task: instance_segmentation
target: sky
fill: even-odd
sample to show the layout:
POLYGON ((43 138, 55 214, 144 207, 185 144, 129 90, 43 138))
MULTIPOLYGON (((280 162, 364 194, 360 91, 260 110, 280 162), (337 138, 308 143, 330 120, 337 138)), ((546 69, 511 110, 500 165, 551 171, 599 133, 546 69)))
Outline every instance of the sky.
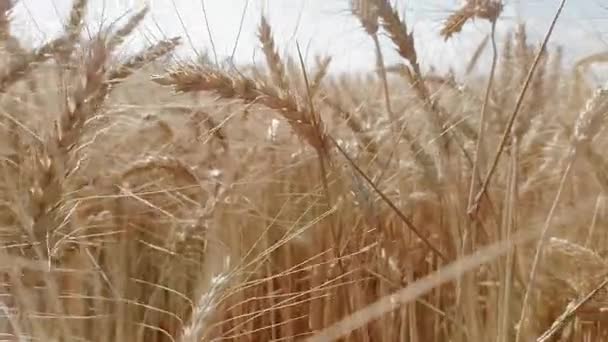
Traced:
MULTIPOLYGON (((261 51, 255 36, 261 13, 266 15, 273 29, 276 42, 282 53, 296 54, 296 42, 302 47, 308 62, 318 55, 333 57, 332 70, 343 71, 369 69, 374 65, 374 52, 372 43, 359 24, 349 13, 349 0, 89 0, 89 28, 94 32, 101 22, 108 24, 125 17, 147 2, 152 11, 135 37, 127 43, 126 49, 139 47, 158 38, 178 36, 184 37, 183 52, 207 49, 213 57, 213 49, 221 60, 232 56, 237 63, 248 63, 259 59, 261 51)), ((461 68, 488 31, 489 25, 485 20, 467 23, 462 34, 446 42, 438 34, 444 19, 459 6, 460 0, 397 0, 398 11, 405 14, 409 28, 414 30, 419 57, 424 67, 434 66, 439 69, 461 68)), ((568 0, 551 42, 553 47, 559 44, 566 46, 567 58, 572 60, 583 55, 608 50, 608 4, 603 0, 568 0)), ((19 0, 14 13, 14 31, 25 40, 34 44, 51 38, 59 33, 71 6, 71 0, 19 0)), ((499 36, 504 36, 509 29, 523 19, 527 24, 532 42, 539 42, 547 29, 560 0, 507 0, 497 30, 499 36)), ((398 62, 399 59, 386 36, 381 38, 388 63, 398 62)), ((483 58, 489 59, 489 50, 483 58)))

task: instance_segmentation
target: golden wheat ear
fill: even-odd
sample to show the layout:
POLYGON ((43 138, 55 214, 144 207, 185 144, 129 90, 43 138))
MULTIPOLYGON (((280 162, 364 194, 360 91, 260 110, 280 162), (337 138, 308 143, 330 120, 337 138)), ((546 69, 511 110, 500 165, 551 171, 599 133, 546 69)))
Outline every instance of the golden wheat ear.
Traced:
POLYGON ((552 336, 575 316, 581 321, 590 322, 605 322, 608 318, 608 280, 608 263, 593 251, 567 240, 553 237, 548 242, 545 248, 545 256, 548 270, 553 276, 569 285, 575 290, 575 298, 569 297, 568 289, 558 289, 558 296, 572 300, 561 316, 556 319, 548 330, 539 337, 537 341, 548 341, 552 336))
POLYGON ((289 83, 285 69, 285 65, 281 57, 277 51, 271 28, 268 22, 263 15, 261 18, 258 35, 259 40, 262 45, 262 49, 266 59, 266 63, 270 71, 270 74, 274 84, 279 90, 279 92, 289 92, 289 83))
POLYGON ((109 40, 107 46, 109 50, 113 50, 124 42, 125 39, 130 36, 146 17, 149 11, 149 6, 146 4, 141 10, 136 13, 131 17, 129 19, 125 25, 118 29, 112 36, 109 40))
POLYGON ((11 24, 12 14, 16 1, 12 0, 2 0, 0 3, 0 41, 5 47, 8 53, 14 54, 18 56, 25 53, 25 49, 21 45, 18 39, 12 34, 10 24, 11 24))
POLYGON ((503 8, 502 0, 467 0, 463 6, 451 15, 449 16, 440 32, 441 36, 446 40, 450 39, 454 34, 459 33, 467 22, 472 19, 475 18, 485 19, 491 21, 496 21, 502 12, 503 8))
POLYGON ((593 251, 580 245, 561 238, 552 237, 548 242, 544 252, 547 271, 551 273, 557 278, 563 280, 569 284, 581 295, 590 290, 589 286, 594 286, 593 282, 599 277, 603 277, 608 274, 608 263, 593 251))

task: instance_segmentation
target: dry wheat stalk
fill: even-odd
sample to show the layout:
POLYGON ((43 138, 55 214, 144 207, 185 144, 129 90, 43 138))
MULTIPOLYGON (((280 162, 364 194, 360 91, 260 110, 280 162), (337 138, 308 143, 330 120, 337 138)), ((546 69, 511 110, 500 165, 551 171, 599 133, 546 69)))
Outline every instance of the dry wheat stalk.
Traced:
MULTIPOLYGON (((0 282, 0 308, 15 327, 11 329, 0 319, 0 334, 7 338, 139 341, 276 340, 300 338, 331 326, 349 315, 370 320, 345 337, 350 340, 480 340, 497 335, 509 339, 520 298, 515 290, 498 305, 496 300, 512 284, 494 275, 505 270, 482 269, 471 283, 461 281, 462 264, 446 272, 456 285, 435 286, 445 280, 444 269, 422 290, 416 282, 440 265, 427 248, 411 257, 410 233, 401 230, 404 225, 374 203, 370 182, 358 174, 345 182, 331 182, 335 202, 330 219, 318 220, 318 205, 303 213, 297 207, 318 199, 316 178, 309 178, 316 166, 301 154, 301 145, 277 144, 259 150, 246 123, 233 123, 241 133, 219 168, 213 161, 196 159, 176 148, 170 158, 144 156, 164 153, 159 146, 183 133, 162 115, 173 107, 165 101, 184 101, 185 96, 172 96, 149 82, 117 85, 154 58, 144 52, 123 63, 109 64, 115 43, 92 43, 90 56, 83 53, 89 46, 76 44, 69 64, 39 68, 40 92, 56 82, 45 78, 49 68, 63 72, 75 67, 75 78, 65 78, 69 104, 56 110, 51 96, 33 105, 19 87, 7 88, 30 74, 36 65, 62 49, 47 48, 48 54, 36 56, 37 50, 24 53, 26 60, 9 62, 6 75, 18 76, 2 84, 7 99, 19 98, 19 107, 3 103, 0 117, 12 117, 0 123, 0 130, 12 133, 6 141, 15 152, 12 156, 0 155, 0 232, 2 276, 9 265, 16 270, 0 282), (248 268, 228 283, 207 261, 216 260, 221 253, 241 255, 243 242, 259 226, 300 227, 313 218, 315 227, 279 249, 265 235, 259 238, 263 250, 251 266, 256 276, 249 280, 248 268), (46 281, 59 287, 59 291, 42 289, 39 277, 21 276, 22 258, 8 259, 3 251, 17 250, 4 238, 10 234, 22 235, 25 228, 43 248, 50 242, 49 255, 27 255, 42 259, 33 268, 50 276, 46 281), (234 188, 225 199, 206 198, 211 192, 196 184, 209 163, 216 172, 246 174, 235 185, 213 176, 216 194, 234 188), (330 229, 340 229, 344 237, 340 258, 326 257, 300 266, 295 260, 309 260, 323 251, 330 229), (389 313, 395 297, 369 316, 358 316, 359 310, 385 296, 396 293, 406 305, 389 313), (155 121, 153 130, 138 127, 143 110, 155 121), (125 89, 126 104, 102 94, 125 89), (101 116, 111 124, 107 130, 88 123, 101 116), (227 251, 211 251, 206 247, 230 241, 227 251), (99 165, 113 175, 90 178, 99 165), (46 111, 62 116, 55 129, 46 111), (155 140, 154 147, 134 146, 142 140, 155 140), (207 236, 208 229, 221 231, 226 236, 207 236), (58 310, 51 301, 63 301, 66 310, 58 310), (89 139, 89 135, 109 135, 107 140, 89 139), (13 289, 9 297, 4 291, 7 281, 13 289), (353 190, 361 205, 351 203, 353 190), (204 202, 219 202, 217 207, 203 206, 204 202), (245 163, 230 163, 246 155, 245 163), (46 293, 37 298, 27 291, 46 293), (417 290, 430 293, 422 299, 417 290), (77 249, 63 248, 77 242, 77 249), (395 292, 410 285, 409 291, 395 292), (144 93, 144 99, 131 95, 144 93), (23 304, 10 306, 12 300, 23 304)), ((160 77, 156 81, 187 89, 209 91, 238 105, 213 102, 204 96, 192 97, 196 105, 180 104, 191 120, 204 122, 215 138, 228 147, 223 124, 210 121, 226 110, 233 112, 249 111, 254 103, 281 113, 299 137, 315 147, 315 138, 332 139, 315 128, 311 113, 333 109, 340 117, 330 122, 337 135, 352 133, 371 154, 384 153, 388 139, 371 134, 384 128, 377 118, 378 83, 373 74, 343 76, 344 92, 320 85, 327 71, 326 59, 319 61, 308 90, 316 108, 302 100, 302 78, 297 62, 292 60, 288 80, 295 96, 285 96, 264 74, 248 77, 202 66, 169 71, 189 73, 176 82, 160 77)), ((509 189, 506 197, 492 198, 500 216, 523 227, 536 222, 538 210, 548 204, 546 192, 559 186, 554 172, 540 172, 532 177, 524 170, 542 150, 534 145, 553 148, 563 164, 547 163, 546 167, 561 170, 571 155, 559 149, 570 142, 593 168, 586 169, 572 181, 569 201, 587 203, 590 171, 608 189, 608 164, 599 151, 604 145, 590 146, 604 122, 582 114, 575 129, 562 128, 550 142, 545 139, 558 124, 534 120, 517 151, 513 145, 511 168, 499 168, 495 190, 509 189), (518 204, 518 178, 542 184, 527 208, 518 204)), ((441 241, 440 249, 451 257, 459 254, 468 237, 459 235, 467 219, 463 206, 467 167, 453 158, 444 170, 450 182, 418 182, 409 159, 385 168, 396 207, 407 201, 413 223, 430 232, 429 241, 441 241), (430 194, 436 190, 444 195, 432 205, 414 199, 418 193, 430 194), (441 233, 450 238, 435 239, 441 233)), ((592 289, 598 279, 588 266, 598 259, 580 248, 550 240, 542 255, 548 266, 541 269, 564 277, 578 291, 567 291, 560 281, 557 296, 593 294, 590 301, 568 314, 576 313, 581 320, 592 320, 603 314, 605 291, 592 289)), ((418 79, 411 66, 398 69, 413 84, 421 80, 429 86, 425 107, 449 88, 445 108, 478 108, 476 87, 464 89, 453 78, 423 73, 418 79)), ((532 87, 541 86, 557 122, 563 119, 562 93, 551 90, 552 80, 539 85, 534 77, 532 87)), ((413 121, 419 120, 396 83, 392 104, 413 121)), ((353 7, 371 21, 378 13, 372 1, 353 0, 353 7)), ((409 135, 408 145, 396 144, 396 153, 424 152, 409 135)), ((514 81, 498 90, 496 96, 508 102, 514 81)), ((542 307, 527 319, 544 329, 542 307)), ((579 206, 564 206, 564 216, 580 217, 579 206)), ((137 13, 109 41, 132 29, 137 13)), ((204 155, 201 144, 190 144, 187 153, 204 155)), ((366 31, 378 32, 378 21, 362 25, 366 31)), ((417 164, 424 165, 424 154, 414 153, 417 164)), ((501 70, 512 78, 517 65, 501 70)), ((526 254, 516 250, 512 260, 522 259, 526 254)), ((570 95, 575 103, 586 90, 570 95)), ((480 261, 474 258, 464 262, 466 268, 480 261)), ((494 229, 492 218, 480 222, 494 229)), ((540 291, 549 291, 551 286, 541 282, 540 291)), ((423 176, 436 177, 430 166, 423 176)), ((564 75, 557 67, 550 77, 564 75)), ((589 106, 606 108, 599 100, 589 106)), ((525 58, 510 58, 516 63, 523 63, 525 58)), ((70 45, 63 37, 56 43, 70 45)))

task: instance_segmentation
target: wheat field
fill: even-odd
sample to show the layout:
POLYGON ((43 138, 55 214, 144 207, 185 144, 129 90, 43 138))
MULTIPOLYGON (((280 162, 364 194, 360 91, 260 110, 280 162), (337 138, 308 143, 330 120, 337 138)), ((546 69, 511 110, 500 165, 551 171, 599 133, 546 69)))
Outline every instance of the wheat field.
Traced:
POLYGON ((472 55, 460 61, 469 78, 435 72, 418 58, 416 37, 402 16, 403 9, 388 0, 352 0, 348 13, 360 22, 360 35, 374 43, 377 58, 372 73, 332 73, 332 56, 317 56, 314 63, 305 63, 299 50, 280 54, 270 23, 261 12, 256 38, 264 56, 265 65, 216 64, 209 56, 181 57, 174 52, 184 39, 180 36, 158 41, 129 56, 117 53, 149 12, 146 6, 119 26, 105 28, 92 35, 82 33, 88 0, 74 0, 62 34, 38 47, 27 47, 11 33, 11 0, 0 1, 0 271, 0 341, 454 341, 608 341, 608 244, 607 223, 608 161, 601 151, 608 146, 602 130, 608 119, 608 88, 597 87, 591 80, 592 67, 607 61, 605 53, 583 57, 573 66, 563 63, 564 48, 551 45, 552 25, 541 42, 531 42, 523 23, 504 36, 495 33, 504 6, 499 0, 469 0, 446 17, 438 34, 447 40, 464 35, 462 28, 474 19, 488 34, 472 55), (386 64, 379 38, 387 35, 402 60, 397 64, 386 64), (490 49, 492 65, 480 65, 479 54, 490 49))

